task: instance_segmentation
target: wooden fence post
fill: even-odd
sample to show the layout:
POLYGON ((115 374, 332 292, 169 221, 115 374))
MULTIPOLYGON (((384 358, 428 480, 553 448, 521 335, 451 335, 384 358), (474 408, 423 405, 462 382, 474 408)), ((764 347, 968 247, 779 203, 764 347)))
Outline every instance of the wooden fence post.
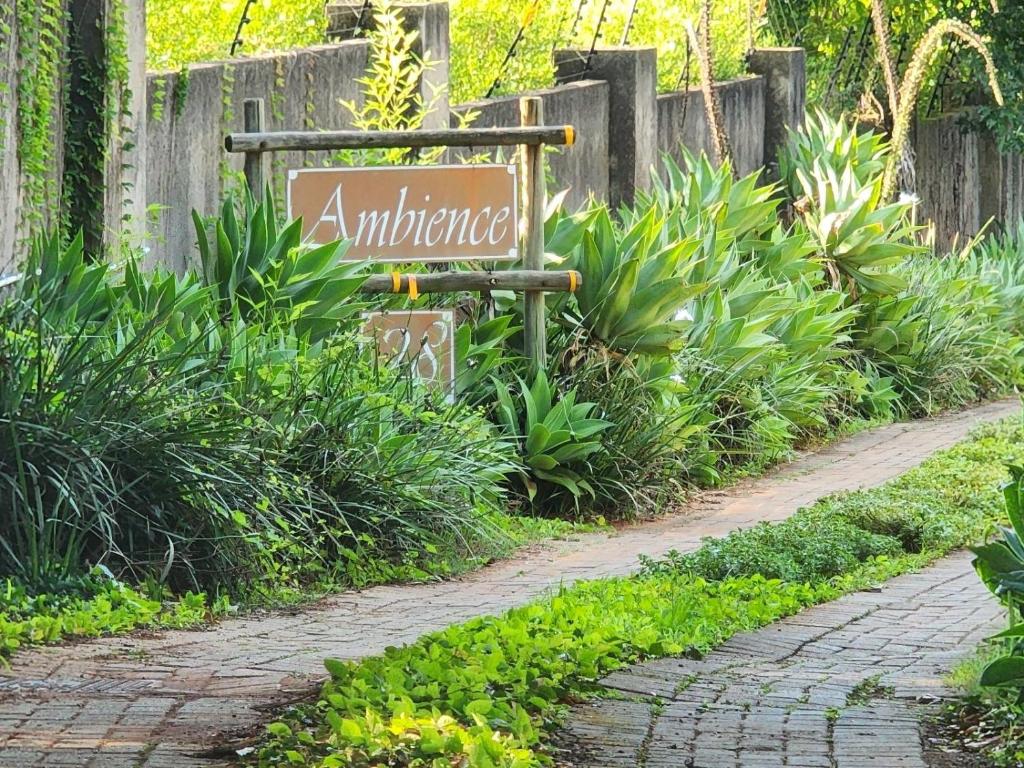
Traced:
MULTIPOLYGON (((266 172, 265 159, 266 153, 259 151, 245 152, 244 161, 244 173, 247 186, 257 203, 261 202, 268 176, 266 172)), ((243 132, 248 133, 263 133, 265 116, 264 102, 262 98, 244 99, 243 108, 243 132)))
MULTIPOLYGON (((521 147, 523 211, 524 215, 523 252, 522 259, 524 270, 544 270, 544 213, 545 207, 544 144, 532 144, 521 147)), ((528 359, 531 379, 540 371, 546 369, 546 337, 544 292, 539 290, 528 290, 525 294, 524 324, 525 352, 528 359)), ((520 100, 521 125, 525 127, 543 125, 543 101, 538 97, 525 97, 520 100)))

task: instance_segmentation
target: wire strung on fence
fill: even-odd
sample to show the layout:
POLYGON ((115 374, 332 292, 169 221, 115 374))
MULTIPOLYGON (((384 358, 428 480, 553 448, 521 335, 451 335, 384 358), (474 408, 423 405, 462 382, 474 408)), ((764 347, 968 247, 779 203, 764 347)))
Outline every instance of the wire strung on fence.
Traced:
POLYGON ((620 46, 624 47, 628 44, 629 36, 631 32, 635 18, 639 0, 633 0, 629 14, 620 40, 620 46))
MULTIPOLYGON (((552 57, 562 41, 561 33, 566 21, 569 16, 569 12, 572 8, 572 4, 567 2, 561 3, 562 8, 562 12, 559 17, 556 29, 557 31, 552 42, 551 51, 552 57)), ((570 27, 568 38, 570 43, 574 37, 576 29, 581 17, 586 0, 580 0, 576 7, 576 12, 570 27)))
POLYGON ((372 11, 371 0, 364 0, 360 7, 353 33, 354 36, 360 36, 364 34, 369 24, 372 11))
POLYGON ((584 65, 583 70, 580 76, 582 78, 591 70, 593 59, 596 52, 597 46, 603 35, 603 28, 607 18, 607 12, 610 0, 603 0, 598 20, 584 65))
POLYGON ((501 80, 504 76, 511 62, 517 54, 518 48, 525 37, 527 28, 531 25, 538 13, 540 0, 533 0, 524 11, 517 32, 500 65, 497 73, 486 93, 485 98, 491 98, 501 84, 501 80))
POLYGON ((249 14, 252 8, 255 4, 256 0, 246 0, 243 6, 242 10, 230 48, 230 56, 234 57, 236 53, 244 44, 243 36, 243 30, 252 20, 249 14))
POLYGON ((350 8, 339 7, 343 18, 353 19, 351 26, 341 26, 337 23, 337 19, 332 19, 327 34, 328 40, 337 41, 365 37, 372 27, 374 8, 371 0, 363 0, 357 11, 353 12, 350 8))
POLYGON ((589 0, 578 0, 576 11, 569 33, 569 40, 572 41, 575 37, 583 17, 583 14, 589 0))
MULTIPOLYGON (((563 68, 562 72, 556 77, 556 84, 563 84, 583 79, 591 70, 599 41, 603 38, 603 29, 607 20, 607 12, 611 0, 602 0, 599 16, 591 41, 586 53, 579 56, 580 67, 578 71, 569 71, 563 68)), ((580 0, 577 10, 577 14, 570 31, 571 39, 575 38, 587 0, 580 0)))

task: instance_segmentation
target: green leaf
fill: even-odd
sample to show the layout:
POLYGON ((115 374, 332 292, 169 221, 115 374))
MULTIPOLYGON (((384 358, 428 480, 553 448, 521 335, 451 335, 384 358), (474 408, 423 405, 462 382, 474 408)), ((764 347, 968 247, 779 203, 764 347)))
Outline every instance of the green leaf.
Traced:
POLYGON ((469 715, 475 715, 486 716, 492 709, 495 703, 489 698, 484 698, 471 701, 465 706, 464 711, 469 715))
POLYGON ((980 685, 987 687, 998 687, 1007 686, 1024 687, 1024 657, 1016 656, 1005 656, 995 660, 986 666, 981 675, 979 681, 980 685))
POLYGON ((525 448, 528 457, 532 457, 535 454, 541 453, 547 446, 551 436, 550 430, 543 423, 537 423, 531 428, 526 440, 525 448))
POLYGON ((292 736, 292 730, 285 724, 281 722, 272 722, 267 727, 267 731, 272 735, 279 738, 287 738, 292 736))

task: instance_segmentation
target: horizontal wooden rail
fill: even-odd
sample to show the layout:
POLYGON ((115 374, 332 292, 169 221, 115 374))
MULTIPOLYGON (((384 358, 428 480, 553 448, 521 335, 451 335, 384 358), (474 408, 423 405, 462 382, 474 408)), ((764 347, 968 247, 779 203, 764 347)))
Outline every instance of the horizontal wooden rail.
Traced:
POLYGON ((224 144, 227 151, 237 153, 253 153, 279 151, 320 151, 327 150, 438 147, 472 147, 530 145, 572 145, 576 139, 573 126, 529 126, 521 127, 453 129, 447 130, 368 131, 297 131, 234 133, 226 135, 224 144))
MULTIPOLYGON (((565 271, 510 270, 506 271, 465 271, 412 273, 418 293, 441 292, 506 290, 518 291, 533 290, 553 292, 573 292, 582 285, 582 277, 579 272, 565 271)), ((409 273, 400 273, 398 280, 399 290, 395 291, 395 277, 391 274, 372 275, 362 284, 361 291, 367 293, 409 293, 409 273)))

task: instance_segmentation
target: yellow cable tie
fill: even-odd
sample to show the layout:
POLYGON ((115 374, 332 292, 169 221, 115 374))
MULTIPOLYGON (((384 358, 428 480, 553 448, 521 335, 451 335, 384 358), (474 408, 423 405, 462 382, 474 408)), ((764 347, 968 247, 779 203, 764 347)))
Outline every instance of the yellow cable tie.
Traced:
POLYGON ((416 276, 411 273, 408 277, 408 293, 410 300, 415 301, 419 295, 416 276))
POLYGON ((569 293, 575 293, 577 288, 577 273, 573 270, 569 270, 569 293))
POLYGON ((565 142, 566 146, 573 146, 575 142, 575 131, 573 125, 564 125, 565 135, 565 142))
POLYGON ((391 271, 392 283, 392 293, 401 293, 401 276, 400 272, 396 271, 391 271))

